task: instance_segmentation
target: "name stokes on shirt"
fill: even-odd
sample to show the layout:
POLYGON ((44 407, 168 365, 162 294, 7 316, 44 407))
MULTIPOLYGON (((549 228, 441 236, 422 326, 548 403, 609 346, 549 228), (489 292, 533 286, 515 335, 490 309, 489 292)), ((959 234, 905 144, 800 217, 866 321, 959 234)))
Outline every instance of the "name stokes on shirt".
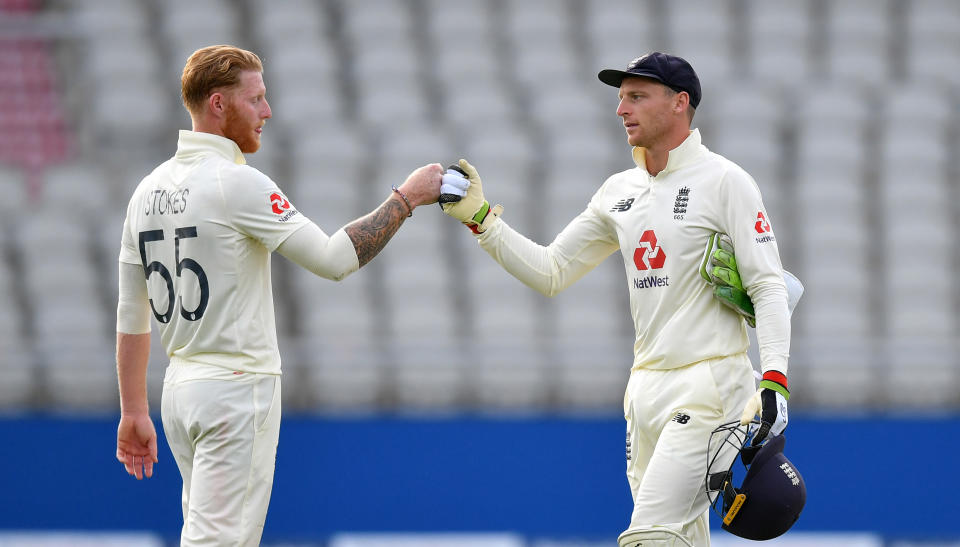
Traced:
POLYGON ((153 190, 148 195, 144 212, 145 215, 158 215, 179 214, 184 212, 187 206, 187 198, 189 194, 189 189, 185 188, 172 192, 165 190, 153 190))

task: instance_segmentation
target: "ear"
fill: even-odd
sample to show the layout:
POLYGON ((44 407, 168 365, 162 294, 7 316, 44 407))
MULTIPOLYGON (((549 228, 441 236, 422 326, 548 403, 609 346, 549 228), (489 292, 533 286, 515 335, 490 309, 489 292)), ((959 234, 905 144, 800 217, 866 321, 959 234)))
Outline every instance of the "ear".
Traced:
POLYGON ((675 96, 676 101, 674 107, 675 113, 680 114, 686 111, 689 105, 690 98, 689 94, 685 91, 680 91, 675 96))
POLYGON ((226 103, 227 99, 223 93, 219 92, 213 92, 208 98, 207 103, 210 113, 216 117, 222 116, 227 107, 226 103))

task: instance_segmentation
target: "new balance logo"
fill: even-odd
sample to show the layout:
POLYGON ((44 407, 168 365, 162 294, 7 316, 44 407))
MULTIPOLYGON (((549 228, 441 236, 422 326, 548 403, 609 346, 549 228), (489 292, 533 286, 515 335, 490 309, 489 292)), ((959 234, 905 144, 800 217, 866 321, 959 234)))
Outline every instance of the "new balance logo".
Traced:
POLYGON ((639 240, 639 246, 634 253, 634 261, 638 270, 659 269, 663 267, 665 262, 666 257, 662 248, 658 246, 657 238, 653 230, 645 230, 639 240))
POLYGON ((630 209, 635 199, 636 198, 626 198, 619 201, 608 211, 613 212, 624 212, 630 209))
POLYGON ((682 413, 678 413, 671 421, 681 424, 687 424, 691 418, 689 415, 682 413))

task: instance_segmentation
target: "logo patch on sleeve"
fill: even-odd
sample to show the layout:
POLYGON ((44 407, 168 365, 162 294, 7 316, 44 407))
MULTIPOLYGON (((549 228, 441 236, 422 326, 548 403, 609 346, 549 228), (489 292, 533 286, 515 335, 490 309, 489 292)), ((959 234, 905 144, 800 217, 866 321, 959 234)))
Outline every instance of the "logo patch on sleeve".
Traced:
POLYGON ((283 195, 277 192, 273 192, 270 196, 272 211, 279 217, 278 222, 285 222, 299 213, 283 195))
POLYGON ((755 238, 758 244, 767 243, 775 240, 770 223, 766 218, 764 212, 761 211, 757 213, 755 225, 755 230, 760 236, 755 238))
POLYGON ((272 210, 276 215, 281 215, 292 206, 290 203, 285 197, 278 193, 272 193, 270 196, 272 206, 272 210))
POLYGON ((755 229, 758 234, 762 234, 771 231, 771 227, 769 222, 761 210, 757 215, 757 219, 755 225, 755 229))

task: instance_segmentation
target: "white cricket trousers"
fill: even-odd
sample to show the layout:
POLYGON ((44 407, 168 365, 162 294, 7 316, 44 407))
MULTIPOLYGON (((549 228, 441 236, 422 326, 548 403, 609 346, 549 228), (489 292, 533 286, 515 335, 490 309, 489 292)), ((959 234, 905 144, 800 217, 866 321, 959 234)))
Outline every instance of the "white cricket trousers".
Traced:
POLYGON ((281 384, 279 375, 236 373, 224 369, 214 378, 197 378, 196 365, 169 366, 165 375, 161 408, 164 433, 178 465, 183 481, 182 500, 183 522, 180 546, 257 546, 260 542, 272 488, 281 416, 281 384))
MULTIPOLYGON (((634 501, 629 531, 665 527, 682 534, 696 547, 710 546, 708 521, 709 503, 704 484, 707 467, 709 437, 716 427, 739 418, 746 403, 755 390, 753 369, 747 354, 737 355, 703 361, 672 370, 636 370, 631 373, 624 398, 624 410, 627 426, 627 475, 634 501)), ((728 461, 732 461, 736 452, 730 452, 728 461)))

